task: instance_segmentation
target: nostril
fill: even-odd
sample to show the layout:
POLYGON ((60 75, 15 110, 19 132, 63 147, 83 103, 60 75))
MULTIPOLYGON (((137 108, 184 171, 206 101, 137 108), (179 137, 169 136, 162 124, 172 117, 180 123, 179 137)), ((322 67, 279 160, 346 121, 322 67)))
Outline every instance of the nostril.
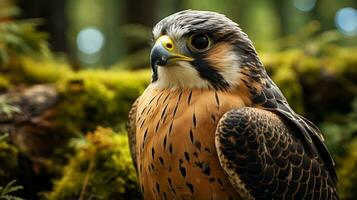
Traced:
POLYGON ((170 49, 174 46, 170 43, 167 43, 166 46, 169 50, 170 49))

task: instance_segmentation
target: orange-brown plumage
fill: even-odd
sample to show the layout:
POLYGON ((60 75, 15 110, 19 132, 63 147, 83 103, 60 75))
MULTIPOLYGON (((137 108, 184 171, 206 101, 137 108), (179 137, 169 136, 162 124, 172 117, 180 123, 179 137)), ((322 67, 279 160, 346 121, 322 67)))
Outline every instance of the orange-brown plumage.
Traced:
POLYGON ((174 199, 180 197, 191 197, 188 199, 229 199, 229 196, 236 200, 239 195, 231 185, 219 163, 214 142, 214 134, 219 119, 224 113, 233 108, 240 108, 251 104, 239 93, 217 92, 210 90, 198 89, 192 90, 188 89, 168 90, 159 89, 152 87, 148 87, 139 100, 139 105, 137 109, 138 116, 137 121, 136 147, 140 151, 137 153, 139 181, 144 192, 144 199, 165 199, 164 195, 169 199, 174 199), (192 187, 187 186, 192 183, 192 187), (159 195, 158 187, 160 191, 159 195))

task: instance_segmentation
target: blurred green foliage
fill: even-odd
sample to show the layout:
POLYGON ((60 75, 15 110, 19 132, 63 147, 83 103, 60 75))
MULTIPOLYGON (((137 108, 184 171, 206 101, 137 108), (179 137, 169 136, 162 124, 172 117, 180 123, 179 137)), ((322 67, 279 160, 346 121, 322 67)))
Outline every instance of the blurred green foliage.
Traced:
MULTIPOLYGON (((11 62, 16 62, 16 60, 11 59, 15 56, 25 55, 38 55, 47 48, 47 41, 46 43, 47 34, 36 30, 36 26, 37 26, 42 22, 39 20, 33 19, 31 20, 0 20, 0 69, 7 65, 11 62)), ((17 8, 12 6, 1 8, 0 18, 5 17, 9 18, 14 17, 18 14, 17 8)))
MULTIPOLYGON (((22 200, 19 196, 24 197, 24 194, 35 193, 39 191, 25 191, 24 185, 28 186, 30 184, 34 184, 31 182, 37 178, 34 174, 34 170, 31 162, 28 157, 25 156, 23 151, 22 153, 19 148, 10 141, 8 133, 0 133, 0 188, 0 200, 22 200), (17 181, 15 186, 15 180, 17 181)), ((36 186, 33 188, 38 189, 38 187, 36 186)))
POLYGON ((136 171, 132 163, 130 155, 127 137, 122 133, 114 133, 111 129, 99 127, 94 133, 88 133, 85 138, 75 142, 75 153, 69 160, 68 164, 64 167, 62 177, 54 181, 54 190, 46 194, 46 199, 66 200, 77 199, 96 199, 100 200, 115 199, 139 199, 141 194, 136 183, 136 171))
POLYGON ((292 107, 299 113, 306 114, 318 121, 322 121, 328 119, 331 113, 345 112, 350 109, 350 103, 357 92, 357 82, 354 77, 357 73, 356 69, 357 63, 357 56, 349 53, 357 50, 357 48, 342 48, 334 45, 330 45, 312 52, 305 48, 294 48, 276 52, 266 52, 262 53, 262 59, 268 72, 287 98, 292 107))
POLYGON ((356 138, 351 141, 350 140, 350 145, 348 147, 348 154, 343 158, 342 159, 340 165, 341 166, 338 170, 339 179, 340 181, 338 189, 339 189, 339 192, 341 199, 347 199, 351 200, 356 199, 357 195, 356 185, 357 183, 357 138, 356 138))
POLYGON ((10 101, 3 96, 0 96, 0 114, 4 114, 8 117, 10 117, 15 113, 19 113, 21 112, 19 108, 10 104, 10 101))
POLYGON ((14 193, 18 191, 23 189, 23 187, 19 185, 14 185, 16 181, 17 180, 14 180, 10 182, 5 186, 0 186, 0 199, 3 200, 22 200, 24 199, 16 196, 14 196, 14 193))
MULTIPOLYGON (((357 149, 351 149, 354 147, 349 147, 349 145, 353 139, 357 136, 357 97, 351 102, 351 111, 343 116, 336 114, 333 117, 333 119, 321 123, 320 126, 322 130, 325 134, 327 144, 329 148, 339 160, 341 157, 345 157, 348 151, 357 151, 357 149)), ((339 166, 344 167, 344 165, 342 164, 339 166)), ((343 182, 343 180, 340 181, 343 182)))
POLYGON ((8 143, 8 134, 6 133, 4 134, 0 134, 0 161, 1 165, 0 170, 0 186, 3 186, 7 184, 7 182, 12 180, 16 174, 16 172, 19 168, 18 157, 19 151, 17 147, 8 143))

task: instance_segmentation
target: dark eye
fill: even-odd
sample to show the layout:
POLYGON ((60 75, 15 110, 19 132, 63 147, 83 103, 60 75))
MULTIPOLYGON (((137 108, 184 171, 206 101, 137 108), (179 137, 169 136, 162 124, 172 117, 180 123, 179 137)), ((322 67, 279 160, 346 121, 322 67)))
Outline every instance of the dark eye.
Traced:
POLYGON ((208 48, 210 44, 210 40, 209 40, 208 36, 200 34, 199 34, 191 36, 190 45, 197 50, 204 50, 208 48))

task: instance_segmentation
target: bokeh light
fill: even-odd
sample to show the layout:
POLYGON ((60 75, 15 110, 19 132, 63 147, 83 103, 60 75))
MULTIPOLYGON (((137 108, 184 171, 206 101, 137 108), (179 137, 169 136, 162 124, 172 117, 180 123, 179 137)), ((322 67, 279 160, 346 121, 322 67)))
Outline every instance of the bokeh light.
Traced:
POLYGON ((335 22, 338 29, 343 33, 347 35, 356 35, 357 33, 357 10, 353 8, 349 7, 345 7, 338 10, 335 17, 335 22))
POLYGON ((316 3, 316 0, 293 0, 293 3, 294 7, 301 11, 308 12, 306 11, 311 11, 314 7, 316 3))
POLYGON ((94 54, 99 52, 103 46, 105 41, 104 37, 101 31, 97 28, 92 27, 88 27, 83 29, 78 33, 77 40, 77 44, 78 48, 82 53, 89 54, 94 54))

